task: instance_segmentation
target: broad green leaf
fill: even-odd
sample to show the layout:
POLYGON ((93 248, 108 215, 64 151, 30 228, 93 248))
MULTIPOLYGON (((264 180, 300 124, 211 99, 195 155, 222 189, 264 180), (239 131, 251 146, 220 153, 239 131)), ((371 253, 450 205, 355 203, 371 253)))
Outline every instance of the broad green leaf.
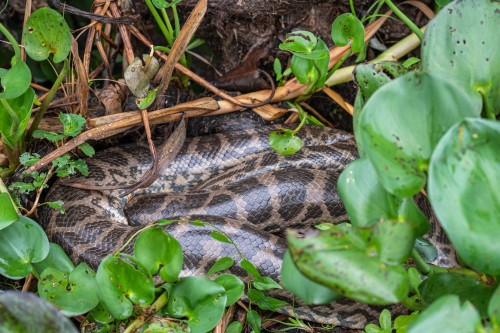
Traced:
POLYGON ((89 157, 93 157, 95 153, 95 151, 93 147, 89 144, 88 143, 84 143, 78 146, 78 147, 85 155, 89 157))
POLYGON ((12 99, 17 98, 25 93, 29 89, 31 81, 31 72, 29 68, 24 61, 18 61, 13 67, 3 73, 0 81, 3 89, 0 93, 0 99, 12 99))
POLYGON ((377 173, 379 181, 389 192, 402 197, 415 195, 423 188, 426 181, 426 174, 433 149, 441 137, 454 123, 470 116, 478 116, 481 110, 481 99, 477 96, 468 94, 459 87, 437 76, 426 73, 411 72, 381 87, 368 101, 365 105, 360 118, 360 138, 366 153, 377 173))
POLYGON ((444 77, 462 86, 469 94, 473 94, 482 99, 488 116, 500 113, 500 67, 500 37, 498 30, 500 23, 500 1, 454 1, 440 11, 436 17, 430 22, 426 30, 422 46, 422 69, 444 77))
POLYGON ((314 66, 314 62, 311 60, 299 57, 294 55, 291 60, 290 67, 293 73, 301 84, 307 84, 311 76, 315 71, 314 66))
POLYGON ((452 127, 442 138, 435 150, 431 161, 428 190, 429 198, 441 224, 460 256, 466 264, 481 272, 494 275, 500 275, 500 244, 497 239, 500 232, 500 194, 499 190, 500 184, 500 122, 477 119, 467 119, 452 127))
POLYGON ((19 218, 16 208, 8 192, 4 192, 0 194, 0 230, 1 230, 9 226, 13 223, 17 221, 19 218))
POLYGON ((366 101, 382 86, 407 72, 407 70, 398 62, 385 61, 381 63, 367 64, 360 64, 356 66, 354 72, 353 72, 355 80, 364 99, 366 101))
POLYGON ((170 315, 176 318, 186 318, 192 333, 204 333, 209 331, 215 327, 222 317, 227 300, 225 289, 217 283, 202 277, 193 276, 182 279, 178 284, 173 286, 167 306, 167 310, 170 315))
POLYGON ((280 130, 275 130, 270 133, 269 138, 269 145, 278 153, 282 155, 290 155, 294 154, 301 149, 302 145, 302 141, 299 137, 295 136, 294 131, 287 129, 278 129, 280 130))
POLYGON ((311 32, 305 31, 294 31, 286 36, 285 42, 280 44, 279 47, 282 50, 288 51, 294 54, 308 54, 312 52, 317 43, 317 38, 311 32))
POLYGON ((27 217, 20 216, 18 221, 12 224, 0 232, 0 259, 0 274, 12 279, 20 279, 25 277, 32 272, 33 268, 32 263, 36 263, 42 261, 47 255, 49 251, 49 243, 44 231, 36 222, 27 217))
POLYGON ((0 132, 2 140, 7 147, 12 148, 23 137, 31 115, 33 102, 35 95, 34 89, 28 88, 23 94, 16 98, 7 100, 5 102, 15 114, 17 118, 17 121, 12 119, 12 115, 7 111, 5 103, 0 103, 0 132))
POLYGON ((261 277, 261 275, 259 271, 257 269, 254 264, 253 264, 249 261, 245 259, 244 258, 241 262, 241 267, 248 273, 252 276, 255 277, 261 277))
POLYGON ((308 278, 341 293, 346 297, 369 304, 387 304, 396 303, 407 297, 409 290, 409 281, 405 270, 400 266, 389 266, 372 256, 368 248, 360 248, 355 239, 340 229, 324 232, 316 237, 296 238, 291 231, 288 238, 290 253, 298 269, 308 278))
POLYGON ((391 320, 391 314, 389 310, 385 309, 380 313, 379 319, 379 323, 381 328, 386 331, 391 332, 392 327, 391 320))
POLYGON ((154 323, 144 325, 135 332, 139 333, 191 333, 191 331, 186 323, 182 322, 168 321, 164 321, 162 322, 152 322, 154 323))
POLYGON ((152 276, 156 275, 159 271, 160 275, 165 282, 176 282, 179 278, 183 263, 183 252, 181 246, 177 240, 170 235, 166 233, 160 228, 154 228, 143 231, 138 237, 134 246, 134 256, 152 276))
POLYGON ((405 262, 410 254, 416 239, 415 230, 410 222, 405 221, 389 220, 381 219, 375 226, 370 235, 368 244, 372 249, 376 250, 376 254, 372 254, 385 264, 392 265, 397 265, 405 262))
POLYGON ((220 285, 225 288, 227 299, 225 307, 235 304, 242 296, 245 288, 243 281, 234 275, 230 274, 222 274, 216 277, 214 281, 220 285))
POLYGON ((136 103, 139 109, 145 109, 151 105, 155 100, 157 95, 157 92, 158 88, 155 88, 148 92, 146 96, 142 98, 138 98, 136 99, 136 103))
POLYGON ((152 278, 149 274, 118 257, 109 254, 101 263, 96 274, 96 280, 98 288, 98 295, 101 302, 114 318, 119 319, 125 319, 131 316, 133 309, 133 304, 144 306, 149 304, 154 301, 154 283, 152 278))
POLYGON ((264 291, 266 290, 275 289, 282 289, 282 287, 275 281, 270 277, 266 276, 262 276, 264 277, 254 277, 254 280, 253 285, 256 289, 264 291))
POLYGON ((344 13, 346 14, 339 15, 334 21, 331 28, 331 36, 336 46, 345 46, 350 44, 353 52, 358 53, 362 52, 365 46, 364 39, 364 27, 361 21, 354 15, 350 13, 344 13))
POLYGON ((114 319, 112 315, 106 309, 101 302, 96 307, 89 312, 88 316, 89 320, 93 320, 101 324, 106 324, 110 323, 115 320, 114 319))
POLYGON ((32 293, 23 293, 16 291, 8 291, 0 293, 0 332, 11 333, 37 332, 64 333, 78 333, 79 331, 74 326, 68 318, 64 317, 58 309, 48 302, 32 293))
POLYGON ((95 273, 86 263, 81 263, 70 273, 63 272, 51 267, 46 268, 41 275, 38 284, 38 291, 41 297, 58 306, 66 316, 74 316, 86 313, 98 305, 99 299, 97 295, 97 286, 95 280, 95 273))
POLYGON ((500 322, 500 284, 495 290, 489 302, 487 311, 489 316, 491 319, 496 318, 496 322, 500 322))
POLYGON ((233 266, 234 264, 234 260, 230 257, 223 257, 219 259, 218 259, 206 274, 207 277, 211 277, 210 276, 219 272, 227 269, 233 266))
POLYGON ((243 330, 243 326, 240 322, 236 321, 235 321, 231 323, 226 327, 225 333, 241 333, 243 330))
POLYGON ((258 313, 254 310, 251 310, 247 312, 247 321, 250 326, 255 333, 260 333, 261 331, 261 324, 262 320, 258 313))
POLYGON ((52 52, 53 58, 54 63, 58 63, 67 58, 71 48, 71 32, 64 18, 56 11, 47 7, 42 7, 31 14, 25 26, 24 33, 24 43, 27 54, 34 60, 39 61, 47 59, 52 52))
POLYGON ((228 243, 232 243, 230 239, 225 235, 219 232, 213 231, 211 231, 210 236, 216 240, 221 242, 228 243))
POLYGON ((266 296, 264 292, 254 289, 250 289, 247 293, 249 300, 257 304, 260 309, 265 310, 273 311, 284 306, 288 305, 288 303, 284 301, 271 297, 266 296))
POLYGON ((296 268, 288 251, 287 251, 283 259, 281 274, 281 279, 284 286, 295 295, 302 299, 307 304, 327 304, 341 297, 342 295, 330 289, 307 278, 296 268))
POLYGON ((475 332, 476 328, 481 324, 481 320, 477 311, 471 303, 467 302, 462 303, 457 295, 446 295, 436 301, 422 312, 410 325, 407 333, 442 333, 446 332, 461 333, 468 333, 475 332))
POLYGON ((45 259, 37 263, 33 264, 37 276, 40 276, 46 268, 50 267, 64 273, 68 273, 68 274, 74 270, 75 266, 60 245, 53 243, 49 243, 49 253, 45 259))
POLYGON ((370 226, 381 219, 389 219, 412 222, 416 235, 421 236, 427 231, 429 224, 428 220, 419 209, 413 200, 409 198, 403 199, 391 194, 382 186, 378 180, 376 172, 371 162, 366 158, 362 158, 352 162, 343 170, 338 180, 337 186, 339 194, 345 206, 351 222, 353 226, 362 227, 370 226))
POLYGON ((442 296, 449 294, 451 294, 459 296, 461 301, 470 301, 483 317, 486 317, 487 311, 488 303, 496 287, 486 285, 476 277, 470 275, 466 275, 458 273, 449 273, 441 273, 432 275, 423 281, 419 289, 425 303, 429 305, 442 296))
POLYGON ((418 318, 419 313, 420 312, 417 311, 413 312, 409 315, 400 315, 394 319, 394 328, 396 331, 396 333, 406 333, 410 324, 418 318))

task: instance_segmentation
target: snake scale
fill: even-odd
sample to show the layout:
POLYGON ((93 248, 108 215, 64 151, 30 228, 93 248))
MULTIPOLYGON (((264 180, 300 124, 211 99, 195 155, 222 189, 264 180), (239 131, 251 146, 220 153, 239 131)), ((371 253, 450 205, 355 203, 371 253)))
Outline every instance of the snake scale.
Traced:
MULTIPOLYGON (((123 198, 119 197, 123 190, 88 190, 66 186, 72 182, 94 186, 129 185, 136 183, 152 161, 148 148, 139 144, 115 147, 99 152, 87 162, 90 172, 88 177, 78 176, 57 181, 47 195, 46 201, 64 200, 66 215, 45 207, 39 211, 40 221, 52 241, 61 244, 75 262, 84 261, 96 269, 103 257, 120 248, 129 237, 142 227, 161 219, 197 219, 214 224, 231 238, 246 258, 255 264, 263 274, 279 281, 281 262, 286 247, 285 232, 288 228, 307 229, 322 221, 338 222, 346 219, 346 212, 336 189, 337 178, 347 164, 357 158, 356 148, 352 134, 325 127, 305 126, 299 134, 303 141, 303 147, 297 154, 289 156, 278 155, 268 145, 268 134, 277 127, 272 126, 187 139, 182 149, 166 171, 148 189, 141 189, 123 198)), ((178 239, 184 249, 185 261, 183 275, 203 274, 219 257, 230 256, 239 259, 235 246, 214 240, 209 234, 212 229, 196 227, 189 223, 173 223, 164 228, 178 239)), ((381 309, 345 299, 341 299, 327 306, 295 306, 294 313, 301 318, 317 322, 333 324, 351 328, 363 328, 366 324, 377 320, 381 309)), ((434 229, 433 234, 439 243, 442 231, 434 229)), ((234 274, 244 275, 240 267, 233 267, 234 274)), ((392 311, 402 311, 398 306, 392 306, 392 311)), ((291 309, 282 309, 289 314, 291 309)))

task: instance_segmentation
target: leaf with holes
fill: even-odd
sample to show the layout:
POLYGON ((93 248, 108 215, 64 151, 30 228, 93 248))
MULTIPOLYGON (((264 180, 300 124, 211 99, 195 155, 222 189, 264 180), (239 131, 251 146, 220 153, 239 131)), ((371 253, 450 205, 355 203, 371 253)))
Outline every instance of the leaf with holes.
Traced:
POLYGON ((361 21, 354 15, 350 13, 346 13, 337 17, 334 21, 331 28, 331 36, 336 46, 345 46, 350 44, 352 51, 358 53, 362 52, 365 46, 364 41, 364 27, 361 21))
POLYGON ((294 131, 289 129, 278 129, 280 130, 275 130, 270 133, 269 138, 269 143, 272 148, 278 153, 282 155, 291 155, 295 153, 301 149, 302 145, 302 141, 299 137, 295 136, 294 131))
POLYGON ((230 274, 222 274, 215 278, 214 282, 224 287, 227 296, 226 307, 234 304, 240 299, 243 294, 245 287, 243 281, 234 275, 230 274))
POLYGON ((67 58, 71 48, 71 40, 72 38, 70 30, 64 18, 56 11, 47 7, 42 7, 31 14, 25 25, 24 36, 24 43, 27 54, 34 60, 38 61, 42 61, 48 58, 52 52, 53 58, 54 63, 58 63, 67 58))

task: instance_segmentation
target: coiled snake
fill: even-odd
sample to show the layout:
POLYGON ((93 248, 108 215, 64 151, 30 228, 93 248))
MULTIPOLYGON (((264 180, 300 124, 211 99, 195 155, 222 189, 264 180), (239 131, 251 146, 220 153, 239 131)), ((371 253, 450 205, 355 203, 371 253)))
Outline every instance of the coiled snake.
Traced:
MULTIPOLYGON (((299 132, 304 144, 299 153, 289 156, 278 155, 268 145, 268 133, 276 127, 266 127, 188 139, 168 170, 147 189, 136 190, 132 197, 118 198, 122 190, 86 190, 63 185, 74 182, 98 186, 120 185, 124 187, 136 183, 152 161, 147 146, 135 145, 120 146, 102 151, 87 161, 90 173, 88 177, 78 176, 56 182, 47 196, 46 201, 64 200, 65 215, 48 208, 42 208, 39 213, 41 223, 51 240, 62 245, 75 262, 84 261, 95 268, 105 256, 118 249, 132 234, 145 225, 161 219, 199 219, 216 225, 233 240, 245 257, 256 265, 266 275, 279 280, 282 255, 286 249, 284 233, 288 228, 306 229, 321 221, 337 222, 345 219, 345 210, 336 191, 337 178, 345 166, 357 157, 353 135, 330 128, 307 126, 299 132)), ((209 230, 186 223, 177 223, 164 227, 182 243, 185 257, 184 275, 203 274, 219 257, 228 256, 238 258, 235 246, 219 242, 210 237, 209 230)), ((340 300, 328 306, 297 306, 294 310, 299 317, 317 322, 334 324, 352 328, 363 328, 366 323, 376 320, 380 309, 346 300, 340 300)), ((237 267, 234 274, 242 274, 237 267)))

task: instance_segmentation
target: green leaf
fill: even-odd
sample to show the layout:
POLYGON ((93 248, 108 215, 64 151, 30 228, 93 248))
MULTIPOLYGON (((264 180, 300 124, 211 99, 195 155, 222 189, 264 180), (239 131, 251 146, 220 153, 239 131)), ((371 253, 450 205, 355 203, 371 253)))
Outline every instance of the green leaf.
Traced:
POLYGON ((143 306, 148 305, 154 301, 154 282, 151 276, 146 272, 136 267, 120 258, 109 254, 101 263, 96 274, 96 280, 98 287, 98 295, 101 302, 114 318, 119 319, 125 319, 131 316, 133 309, 133 304, 137 304, 143 306))
POLYGON ((500 113, 500 67, 500 42, 497 28, 500 24, 500 3, 496 1, 456 1, 451 3, 438 13, 436 17, 429 23, 424 36, 422 51, 422 70, 442 76, 462 86, 469 94, 473 94, 482 99, 488 115, 500 113))
POLYGON ((54 63, 58 63, 67 58, 71 48, 71 32, 64 18, 56 11, 47 7, 42 7, 31 14, 25 26, 24 35, 24 45, 27 53, 33 60, 40 61, 47 59, 52 52, 54 63))
POLYGON ((285 41, 278 46, 282 50, 288 51, 294 54, 308 54, 313 50, 317 43, 317 38, 311 32, 307 31, 295 31, 287 35, 285 41))
POLYGON ((183 279, 177 284, 173 286, 167 305, 167 310, 170 315, 176 318, 186 318, 192 333, 204 333, 209 331, 215 327, 222 317, 227 299, 225 289, 217 283, 202 277, 192 276, 183 279))
POLYGON ((14 99, 26 93, 30 86, 31 80, 31 72, 29 68, 24 61, 19 61, 13 66, 8 70, 4 72, 0 79, 3 90, 0 94, 0 99, 14 99))
POLYGON ((157 92, 158 88, 156 88, 148 92, 146 96, 142 98, 138 98, 136 99, 136 103, 139 109, 145 109, 151 105, 155 100, 157 95, 157 92))
POLYGON ((243 330, 243 326, 240 322, 236 321, 235 321, 231 323, 226 327, 225 333, 241 333, 243 330))
POLYGON ((394 322, 394 328, 396 331, 396 333, 406 333, 410 324, 418 318, 419 313, 420 312, 417 311, 413 312, 409 315, 401 315, 397 317, 396 318, 394 322))
POLYGON ((439 274, 434 274, 422 282, 420 289, 422 297, 426 304, 430 304, 442 296, 449 294, 453 294, 459 296, 461 301, 469 300, 479 312, 483 318, 487 316, 487 309, 490 298, 495 290, 495 286, 487 285, 478 279, 478 277, 456 273, 441 273, 439 274))
POLYGON ((372 251, 365 247, 353 231, 349 232, 348 229, 338 227, 331 231, 322 233, 316 237, 296 238, 295 233, 289 232, 288 240, 290 253, 297 267, 305 276, 314 281, 341 293, 345 296, 355 300, 369 304, 389 304, 396 303, 407 297, 409 290, 409 281, 405 270, 400 266, 389 266, 372 256, 372 251))
POLYGON ((489 302, 487 312, 488 310, 488 315, 491 319, 496 318, 497 322, 499 321, 500 317, 500 284, 495 290, 489 302))
POLYGON ((254 264, 253 264, 249 261, 245 259, 243 259, 240 264, 243 269, 249 274, 254 277, 261 277, 261 275, 257 269, 254 264))
POLYGON ((230 257, 223 257, 219 259, 218 259, 206 274, 207 277, 211 277, 210 276, 219 272, 227 269, 233 266, 234 264, 234 260, 230 257))
POLYGON ((254 277, 254 281, 253 285, 256 289, 266 291, 264 290, 277 289, 282 289, 282 287, 275 281, 271 278, 267 276, 263 276, 265 277, 254 277))
POLYGON ((479 271, 489 274, 500 275, 500 244, 497 237, 500 233, 500 198, 498 189, 500 188, 500 158, 498 153, 500 149, 500 122, 477 119, 467 119, 454 126, 444 135, 433 153, 429 173, 429 179, 428 192, 431 203, 440 222, 461 258, 468 265, 479 271))
POLYGON ((46 268, 41 275, 38 284, 38 291, 41 297, 58 306, 66 316, 74 316, 86 313, 98 305, 99 299, 97 295, 97 286, 95 280, 95 273, 86 263, 81 263, 70 273, 63 272, 51 267, 46 268))
POLYGON ((191 333, 191 331, 186 323, 183 322, 165 321, 163 322, 154 322, 150 324, 143 325, 142 327, 137 330, 137 333, 191 333))
POLYGON ((379 319, 380 327, 384 330, 388 332, 390 332, 392 331, 392 327, 391 314, 389 310, 385 309, 383 309, 379 317, 379 319))
POLYGON ((275 74, 276 74, 276 80, 279 81, 283 78, 282 67, 281 63, 279 59, 280 58, 275 58, 273 65, 273 69, 275 74))
POLYGON ((45 269, 49 267, 64 273, 70 273, 74 270, 75 266, 60 245, 53 243, 49 243, 49 253, 45 259, 37 263, 33 264, 35 272, 39 277, 45 269))
POLYGON ((408 258, 414 245, 416 237, 414 229, 411 222, 381 219, 375 226, 370 235, 368 245, 375 249, 377 258, 387 265, 396 265, 404 263, 408 258))
POLYGON ((225 235, 219 232, 211 231, 210 236, 216 240, 218 240, 218 241, 231 244, 232 243, 230 239, 225 235))
POLYGON ((111 323, 114 319, 113 317, 106 309, 102 304, 103 303, 99 303, 93 310, 89 312, 88 318, 93 320, 101 324, 106 324, 111 323))
POLYGON ((360 118, 360 137, 366 153, 377 173, 379 181, 389 192, 402 197, 412 196, 419 192, 426 182, 426 172, 428 168, 431 154, 440 137, 455 123, 469 116, 478 116, 481 109, 481 99, 476 96, 471 96, 457 86, 439 77, 426 73, 411 72, 381 87, 368 101, 365 105, 360 118))
POLYGON ((0 230, 1 230, 9 226, 13 223, 17 221, 19 218, 16 208, 8 192, 4 192, 0 194, 0 230))
POLYGON ((183 263, 183 252, 181 246, 177 240, 170 235, 166 233, 160 228, 152 228, 144 231, 138 236, 134 246, 134 255, 144 268, 146 268, 151 275, 156 275, 159 270, 160 275, 165 282, 176 282, 179 278, 183 263))
POLYGON ((250 326, 255 333, 260 333, 261 331, 261 325, 262 321, 261 318, 258 313, 254 310, 251 310, 247 312, 247 321, 250 326))
POLYGON ((243 281, 234 275, 228 274, 221 274, 213 281, 224 287, 226 293, 227 299, 225 306, 227 307, 236 303, 240 299, 243 294, 245 287, 243 281))
POLYGON ((420 274, 418 270, 414 267, 410 267, 407 271, 411 287, 416 291, 418 298, 422 298, 419 288, 422 282, 422 279, 420 274))
POLYGON ((296 267, 288 251, 287 251, 283 259, 281 274, 281 278, 283 286, 301 299, 307 304, 327 304, 341 297, 342 295, 328 288, 309 279, 300 272, 296 267))
POLYGON ((33 137, 39 139, 45 139, 51 142, 56 142, 61 140, 65 138, 65 135, 63 134, 59 134, 51 131, 39 130, 35 130, 33 133, 33 137))
POLYGON ((174 0, 170 1, 166 0, 152 0, 152 2, 156 8, 161 9, 165 9, 175 5, 182 1, 183 0, 174 0))
POLYGON ((386 62, 371 64, 360 64, 355 67, 353 74, 364 100, 366 101, 382 86, 407 72, 407 70, 398 62, 384 61, 386 62))
POLYGON ((63 125, 63 134, 66 136, 72 137, 76 136, 81 133, 81 131, 86 122, 85 118, 82 116, 78 114, 72 114, 62 113, 60 114, 59 115, 59 119, 63 125))
POLYGON ((33 102, 35 95, 34 89, 28 88, 23 94, 16 98, 4 101, 15 114, 18 120, 12 119, 13 115, 9 112, 4 103, 0 103, 0 132, 3 143, 10 148, 14 147, 21 139, 25 135, 25 131, 31 116, 33 102))
POLYGON ((354 15, 350 13, 346 13, 336 17, 332 25, 331 32, 331 36, 336 46, 345 46, 351 43, 351 48, 353 52, 359 53, 363 52, 365 46, 364 41, 364 27, 360 20, 354 15))
POLYGON ((289 129, 278 129, 280 130, 275 130, 270 133, 269 138, 269 145, 278 153, 282 155, 290 155, 294 154, 301 149, 302 145, 302 141, 299 137, 295 136, 294 131, 289 129))
POLYGON ((31 332, 70 333, 78 333, 79 331, 74 326, 68 318, 64 317, 58 309, 48 302, 41 298, 31 293, 23 293, 15 291, 0 292, 0 332, 11 333, 31 332))
POLYGON ((23 153, 20 157, 20 163, 24 166, 29 167, 31 166, 40 160, 40 155, 36 153, 31 154, 29 153, 23 153))
POLYGON ((95 152, 94 148, 89 144, 88 143, 84 143, 78 146, 78 147, 86 156, 90 157, 94 156, 95 152))
POLYGON ((264 292, 255 289, 251 289, 247 291, 247 295, 250 301, 256 303, 260 309, 265 310, 273 311, 284 306, 288 305, 288 303, 284 301, 274 298, 266 296, 264 292))
POLYGON ((25 277, 32 272, 33 268, 32 263, 36 263, 42 261, 47 255, 49 251, 49 242, 42 228, 34 221, 27 217, 21 216, 17 222, 4 229, 0 233, 0 258, 3 258, 0 262, 0 274, 12 279, 20 279, 25 277))
POLYGON ((481 324, 481 318, 476 310, 470 302, 461 303, 458 296, 454 295, 446 295, 436 301, 422 312, 415 321, 412 322, 407 332, 410 333, 444 333, 442 332, 466 333, 475 332, 476 328, 481 324))
POLYGON ((142 60, 137 56, 132 63, 128 66, 124 73, 124 78, 128 87, 131 90, 132 94, 138 98, 143 98, 147 96, 149 91, 150 84, 150 80, 154 77, 159 68, 159 64, 158 60, 154 57, 150 57, 148 54, 144 54, 142 60), (145 65, 149 63, 149 66, 145 65))

